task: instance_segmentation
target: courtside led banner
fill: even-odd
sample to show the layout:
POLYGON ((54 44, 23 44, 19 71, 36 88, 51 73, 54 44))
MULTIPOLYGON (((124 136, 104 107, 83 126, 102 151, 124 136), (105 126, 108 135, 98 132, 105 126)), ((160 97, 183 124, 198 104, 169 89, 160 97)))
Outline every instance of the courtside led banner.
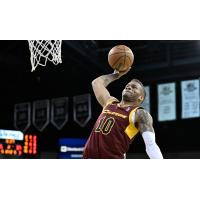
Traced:
POLYGON ((199 87, 199 81, 197 78, 196 80, 192 80, 182 81, 181 84, 181 88, 182 106, 182 115, 181 115, 183 119, 190 118, 199 117, 200 115, 200 109, 199 105, 200 101, 199 94, 200 96, 199 87))
POLYGON ((175 83, 167 83, 165 84, 159 84, 158 87, 158 121, 166 121, 175 120, 176 118, 176 96, 175 83))
POLYGON ((58 156, 58 158, 71 159, 79 159, 83 157, 83 152, 85 144, 87 140, 82 138, 60 138, 59 140, 59 144, 60 152, 58 156))

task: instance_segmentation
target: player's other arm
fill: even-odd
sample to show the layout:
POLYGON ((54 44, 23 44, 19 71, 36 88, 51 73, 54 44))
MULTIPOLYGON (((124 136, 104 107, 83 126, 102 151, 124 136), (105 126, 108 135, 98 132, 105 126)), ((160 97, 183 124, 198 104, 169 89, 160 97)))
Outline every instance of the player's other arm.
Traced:
POLYGON ((163 159, 163 157, 159 147, 158 146, 155 139, 155 134, 153 126, 153 120, 151 116, 146 110, 142 109, 138 109, 136 113, 136 120, 138 123, 140 132, 144 140, 145 145, 146 147, 146 151, 150 159, 163 159))
POLYGON ((92 81, 92 87, 97 100, 103 108, 107 103, 108 99, 112 98, 109 92, 106 88, 110 83, 120 78, 121 76, 126 74, 130 69, 128 69, 128 70, 122 73, 120 72, 114 71, 114 73, 105 75, 103 75, 97 78, 92 81))

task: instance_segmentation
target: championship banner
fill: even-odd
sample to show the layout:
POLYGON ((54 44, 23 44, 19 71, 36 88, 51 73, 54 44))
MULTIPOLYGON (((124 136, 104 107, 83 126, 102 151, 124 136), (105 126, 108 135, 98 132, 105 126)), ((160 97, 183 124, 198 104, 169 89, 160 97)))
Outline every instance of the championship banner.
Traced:
POLYGON ((43 131, 46 126, 47 126, 50 120, 49 119, 49 100, 41 100, 33 102, 33 124, 39 131, 43 131))
POLYGON ((175 83, 169 83, 165 84, 159 84, 158 87, 158 121, 164 121, 175 120, 176 118, 176 97, 175 93, 176 93, 175 87, 175 83))
POLYGON ((83 94, 85 95, 75 96, 73 98, 73 115, 74 121, 80 125, 81 127, 85 127, 88 122, 91 118, 91 98, 90 94, 83 94))
POLYGON ((142 107, 150 113, 150 87, 148 86, 143 87, 145 88, 146 95, 145 99, 141 105, 142 107))
POLYGON ((31 104, 27 102, 28 103, 15 104, 14 109, 14 127, 18 130, 24 131, 23 132, 27 130, 31 123, 31 104))
POLYGON ((67 122, 68 120, 68 97, 63 97, 61 98, 52 99, 51 102, 51 123, 59 130, 61 130, 67 122))
POLYGON ((195 80, 181 81, 181 87, 182 105, 182 118, 184 119, 188 118, 192 118, 199 117, 200 115, 200 110, 199 105, 200 101, 199 96, 200 95, 199 88, 199 80, 197 79, 195 80))

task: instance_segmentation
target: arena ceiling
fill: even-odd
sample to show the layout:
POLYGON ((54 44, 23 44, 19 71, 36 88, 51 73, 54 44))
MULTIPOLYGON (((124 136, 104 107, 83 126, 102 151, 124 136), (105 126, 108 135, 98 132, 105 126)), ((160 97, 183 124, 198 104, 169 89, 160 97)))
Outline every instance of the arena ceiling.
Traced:
MULTIPOLYGON (((137 66, 136 71, 140 71, 143 72, 160 69, 174 69, 178 66, 183 66, 200 64, 200 41, 180 41, 164 40, 160 41, 142 40, 119 40, 115 41, 109 40, 63 40, 62 49, 62 53, 63 65, 67 65, 74 66, 80 65, 86 69, 92 71, 88 69, 92 64, 95 68, 91 69, 97 73, 105 73, 108 71, 106 66, 108 65, 107 60, 107 55, 110 49, 114 46, 120 44, 124 44, 130 47, 133 51, 135 55, 135 59, 134 66, 137 66)), ((30 57, 30 53, 28 44, 27 40, 0 40, 0 72, 25 72, 29 73, 31 70, 30 57)), ((36 74, 40 72, 40 70, 47 70, 47 68, 41 68, 36 70, 36 74)), ((194 67, 193 71, 199 71, 198 67, 194 67)))

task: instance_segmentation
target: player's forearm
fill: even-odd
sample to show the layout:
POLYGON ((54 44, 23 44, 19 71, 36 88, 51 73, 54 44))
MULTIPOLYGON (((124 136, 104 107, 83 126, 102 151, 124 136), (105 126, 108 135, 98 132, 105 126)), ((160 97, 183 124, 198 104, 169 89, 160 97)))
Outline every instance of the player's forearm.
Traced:
POLYGON ((92 84, 100 84, 104 86, 105 87, 106 87, 112 82, 118 79, 119 77, 119 75, 115 73, 111 74, 103 75, 99 77, 92 81, 92 84))
POLYGON ((143 132, 142 135, 143 138, 145 143, 147 155, 148 155, 150 159, 163 159, 162 153, 161 153, 160 149, 156 143, 155 138, 155 133, 147 131, 145 132, 143 132))
POLYGON ((162 153, 161 153, 160 149, 156 143, 152 144, 151 146, 147 146, 146 149, 147 155, 148 155, 150 159, 163 159, 162 153))

